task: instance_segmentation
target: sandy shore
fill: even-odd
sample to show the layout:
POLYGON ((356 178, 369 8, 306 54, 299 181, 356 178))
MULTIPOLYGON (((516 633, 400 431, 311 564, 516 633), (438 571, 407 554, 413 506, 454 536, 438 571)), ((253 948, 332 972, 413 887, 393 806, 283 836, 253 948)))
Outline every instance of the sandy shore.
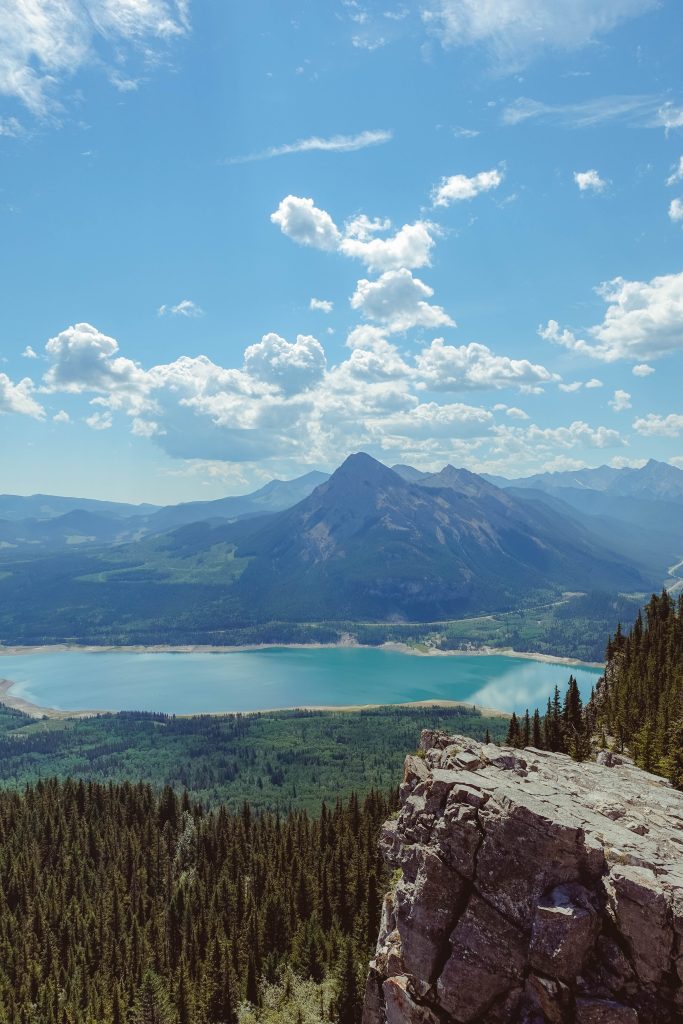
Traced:
POLYGON ((92 709, 84 710, 65 711, 53 708, 41 706, 26 700, 20 696, 16 696, 11 693, 11 688, 15 685, 14 681, 7 679, 0 679, 0 702, 11 708, 22 712, 34 718, 67 719, 74 719, 91 717, 107 712, 92 709))
POLYGON ((273 649, 295 649, 306 650, 329 649, 377 649, 421 657, 504 656, 532 660, 549 664, 574 665, 579 667, 604 668, 604 662, 586 662, 579 659, 533 652, 520 652, 510 648, 501 648, 486 646, 464 650, 445 650, 412 646, 403 642, 389 641, 379 645, 366 645, 346 641, 338 643, 269 643, 229 646, 207 645, 111 645, 105 646, 91 645, 63 644, 32 646, 0 646, 0 656, 14 657, 30 654, 69 652, 96 653, 166 653, 189 654, 198 653, 225 654, 273 649))
MULTIPOLYGON (((426 708, 431 707, 455 707, 476 708, 483 716, 510 718, 510 713, 497 709, 482 707, 467 701, 460 701, 431 699, 422 701, 404 702, 397 704, 329 705, 305 705, 283 708, 231 711, 196 712, 191 715, 177 715, 183 718, 197 717, 204 714, 217 716, 235 714, 245 715, 258 714, 270 714, 280 711, 288 711, 301 710, 323 712, 356 712, 386 707, 426 708)), ((14 681, 0 678, 0 702, 13 709, 18 710, 34 718, 62 719, 74 719, 91 717, 112 712, 102 709, 66 711, 35 704, 11 693, 14 681)))

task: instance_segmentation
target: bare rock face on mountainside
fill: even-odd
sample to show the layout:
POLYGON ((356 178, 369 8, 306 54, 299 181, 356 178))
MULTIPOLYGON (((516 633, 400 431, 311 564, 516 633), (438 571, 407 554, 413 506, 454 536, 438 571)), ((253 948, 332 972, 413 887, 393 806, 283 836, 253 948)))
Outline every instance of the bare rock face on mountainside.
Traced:
POLYGON ((377 951, 369 967, 363 1024, 507 1024, 655 1024, 683 1022, 683 795, 666 782, 608 754, 599 755, 604 764, 577 764, 564 755, 479 744, 465 737, 425 732, 420 743, 424 756, 407 757, 399 817, 385 824, 381 840, 385 857, 401 879, 385 899, 377 951))

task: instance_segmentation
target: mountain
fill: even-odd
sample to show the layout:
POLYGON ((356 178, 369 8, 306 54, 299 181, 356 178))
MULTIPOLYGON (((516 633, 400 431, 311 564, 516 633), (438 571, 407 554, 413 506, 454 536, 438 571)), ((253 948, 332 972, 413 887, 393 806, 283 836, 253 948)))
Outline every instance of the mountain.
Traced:
POLYGON ((642 468, 626 467, 619 469, 607 466, 591 469, 537 474, 529 477, 509 479, 501 477, 489 476, 484 477, 499 487, 524 487, 555 492, 568 488, 574 490, 593 490, 617 496, 671 501, 683 503, 683 470, 669 464, 650 459, 642 468))
POLYGON ((28 496, 1 494, 0 499, 0 520, 46 519, 55 518, 76 510, 80 510, 103 514, 110 514, 121 517, 146 516, 155 511, 160 507, 152 504, 131 504, 83 498, 39 494, 28 496))
POLYGON ((149 532, 156 533, 194 522, 215 519, 231 519, 280 511, 290 507, 309 495, 315 487, 327 480, 329 475, 318 471, 312 471, 302 476, 288 481, 276 479, 250 494, 207 501, 195 501, 162 508, 149 518, 148 526, 149 532))
POLYGON ((250 494, 207 501, 197 501, 162 507, 150 505, 131 505, 87 499, 37 495, 30 497, 8 495, 0 496, 0 551, 32 549, 56 550, 72 546, 91 547, 131 542, 166 532, 191 523, 206 521, 227 521, 286 509, 308 496, 317 485, 329 479, 326 473, 313 471, 290 481, 274 480, 250 494))
POLYGON ((0 520, 0 549, 46 548, 51 549, 80 546, 98 546, 134 540, 144 532, 144 519, 137 515, 119 516, 77 508, 58 516, 42 519, 31 518, 12 520, 0 520))
POLYGON ((661 576, 587 528, 567 506, 501 489, 473 473, 448 467, 413 484, 363 452, 349 457, 333 474, 296 505, 283 511, 233 519, 211 518, 129 542, 98 547, 70 543, 52 554, 4 551, 0 572, 0 641, 32 643, 73 637, 130 643, 130 637, 145 637, 147 642, 201 642, 201 638, 274 622, 297 623, 336 621, 437 621, 553 600, 564 591, 643 592, 661 587, 661 576))
POLYGON ((534 594, 559 589, 643 589, 647 576, 612 552, 572 519, 512 496, 472 473, 450 467, 413 484, 362 452, 349 457, 330 479, 295 507, 268 520, 244 524, 241 536, 231 533, 238 555, 249 563, 235 585, 244 605, 261 614, 290 619, 355 618, 432 620, 516 604, 534 594))

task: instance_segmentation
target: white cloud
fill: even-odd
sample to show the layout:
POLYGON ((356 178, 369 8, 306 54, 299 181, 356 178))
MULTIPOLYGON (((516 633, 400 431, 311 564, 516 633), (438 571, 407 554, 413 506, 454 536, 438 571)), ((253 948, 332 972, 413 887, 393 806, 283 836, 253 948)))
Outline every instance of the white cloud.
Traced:
POLYGON ((539 335, 546 340, 571 350, 609 363, 622 359, 644 360, 662 357, 683 348, 683 272, 653 278, 650 282, 628 281, 623 278, 616 278, 599 286, 595 291, 607 302, 607 308, 602 322, 589 328, 587 332, 592 340, 588 341, 577 337, 572 330, 562 329, 554 319, 539 328, 539 335))
POLYGON ((336 135, 326 138, 314 136, 298 140, 293 143, 272 147, 257 153, 245 156, 227 159, 226 164, 238 164, 269 159, 280 156, 314 151, 329 152, 353 152, 369 147, 386 143, 392 140, 394 134, 388 130, 367 130, 354 135, 336 135))
POLYGON ((59 410, 52 418, 54 423, 67 423, 72 422, 69 413, 64 410, 59 410))
POLYGON ((666 416, 651 413, 645 417, 635 420, 633 424, 634 429, 640 434, 644 436, 658 436, 676 438, 683 432, 683 415, 677 413, 673 413, 666 416))
POLYGON ((639 15, 657 6, 658 0, 502 0, 433 0, 422 16, 446 47, 483 44, 488 48, 496 62, 517 67, 523 65, 538 51, 571 50, 583 47, 616 27, 622 20, 639 15))
POLYGON ((558 376, 544 367, 524 359, 518 360, 505 356, 496 355, 487 347, 478 343, 456 346, 446 344, 442 338, 437 338, 416 357, 416 364, 421 377, 432 391, 455 391, 467 389, 499 389, 513 387, 536 386, 558 380, 558 376))
POLYGON ((161 305, 158 310, 158 316, 168 315, 179 316, 190 318, 200 317, 204 315, 203 309, 191 300, 184 299, 174 305, 161 305))
POLYGON ((0 413, 15 413, 28 416, 37 419, 43 418, 45 414, 43 407, 34 399, 35 386, 33 381, 29 378, 24 378, 15 384, 5 373, 0 373, 0 413))
POLYGON ((38 355, 30 345, 27 345, 23 351, 22 356, 29 359, 37 359, 38 355))
POLYGON ((677 166, 668 178, 666 182, 667 186, 672 186, 683 179, 683 156, 681 156, 677 166))
POLYGON ((454 202, 472 199, 481 193, 496 189, 501 185, 504 176, 502 171, 495 169, 480 172, 471 177, 461 174, 442 178, 441 183, 432 190, 432 199, 434 206, 448 206, 454 202))
POLYGON ((671 201, 668 212, 669 218, 675 223, 683 221, 683 200, 676 198, 671 201))
POLYGON ((333 310, 333 302, 329 300, 320 299, 313 297, 310 299, 309 308, 313 311, 319 311, 329 315, 333 310))
MULTIPOLYGON (((242 367, 221 367, 204 356, 181 358, 144 369, 120 354, 118 343, 90 325, 75 325, 51 339, 45 351, 51 363, 45 378, 45 391, 88 395, 91 407, 84 420, 94 430, 109 430, 120 415, 126 418, 132 435, 156 445, 175 459, 250 466, 249 473, 279 475, 297 465, 336 465, 350 450, 365 449, 379 457, 388 452, 393 461, 416 461, 437 466, 447 461, 472 464, 474 452, 483 464, 502 460, 509 466, 532 460, 535 465, 581 449, 619 447, 625 443, 617 431, 577 421, 565 427, 542 428, 528 421, 528 413, 516 406, 500 403, 493 411, 476 404, 442 400, 443 393, 512 388, 529 392, 559 378, 544 367, 496 355, 483 345, 446 346, 441 338, 421 347, 414 357, 401 352, 391 339, 390 323, 358 324, 347 336, 345 358, 329 367, 323 347, 314 337, 299 335, 292 344, 273 332, 245 350, 242 367), (503 423, 495 423, 498 410, 504 412, 503 423)), ((34 385, 26 383, 28 398, 34 385)), ((56 422, 67 422, 59 412, 56 422)))
POLYGON ((579 381, 574 381, 570 383, 560 383, 558 386, 561 391, 568 393, 573 393, 577 391, 583 387, 583 382, 579 381))
POLYGON ((32 113, 43 116, 56 105, 55 90, 59 83, 86 65, 101 63, 103 46, 105 59, 109 48, 112 60, 125 57, 124 44, 147 51, 156 39, 166 41, 188 31, 186 0, 53 0, 8 0, 0 9, 0 93, 19 99, 32 113))
POLYGON ((614 456, 609 461, 608 465, 615 469, 630 468, 641 468, 646 464, 647 460, 645 459, 630 458, 625 456, 614 456))
POLYGON ((0 118, 0 137, 4 137, 17 138, 23 135, 24 131, 23 127, 17 118, 13 117, 9 117, 5 118, 0 118))
POLYGON ((244 368, 246 373, 255 378, 278 387, 286 394, 293 394, 311 387, 321 380, 326 368, 326 358, 321 343, 312 336, 298 335, 295 343, 290 343, 275 333, 271 333, 264 336, 259 343, 249 346, 244 352, 244 368))
POLYGON ((657 128, 662 126, 662 97, 654 95, 613 95, 570 104, 550 104, 521 96, 502 110, 502 123, 511 127, 530 120, 536 120, 568 128, 577 129, 593 127, 614 121, 631 123, 641 127, 657 128))
POLYGON ((392 228, 389 220, 371 219, 362 214, 347 222, 342 233, 328 212, 315 206, 313 199, 290 195, 282 200, 277 210, 271 216, 271 221, 279 226, 282 232, 297 243, 327 251, 336 251, 345 256, 362 260, 371 272, 381 272, 406 267, 412 269, 428 265, 438 227, 427 220, 419 220, 412 224, 405 224, 391 236, 382 238, 376 236, 392 228))
POLYGON ((575 182, 581 192, 590 192, 601 193, 606 189, 608 182, 601 178, 597 170, 590 169, 584 172, 579 172, 575 171, 573 175, 575 182))
POLYGON ((380 272, 405 267, 413 269, 429 265, 431 250, 434 244, 434 236, 437 232, 437 226, 427 221, 418 221, 413 224, 406 224, 392 236, 387 238, 367 237, 368 232, 383 230, 367 220, 360 230, 365 237, 359 237, 358 219, 350 224, 339 246, 339 251, 346 256, 360 258, 371 272, 380 272))
POLYGON ((592 378, 585 383, 585 387, 588 389, 595 389, 600 388, 604 386, 602 381, 596 378, 592 378))
POLYGON ((407 413, 402 413, 387 417, 383 421, 381 427, 383 434, 396 435, 407 438, 429 440, 444 438, 469 438, 480 437, 486 434, 494 420, 492 413, 485 409, 460 403, 442 404, 430 402, 418 405, 407 413))
POLYGON ((643 363, 644 364, 638 364, 633 367, 632 370, 633 375, 639 377, 646 377, 654 373, 655 373, 655 368, 647 364, 643 363))
POLYGON ((277 210, 271 216, 271 221, 279 227, 283 233, 299 244, 333 252, 338 248, 341 237, 341 233, 328 213, 314 205, 314 199, 289 195, 280 202, 277 210))
POLYGON ((618 388, 614 393, 613 398, 608 403, 611 408, 616 412, 623 411, 632 408, 631 395, 626 391, 618 388))
POLYGON ((111 413, 107 411, 103 412, 97 411, 85 419, 86 424, 94 430, 102 431, 113 428, 113 419, 111 413))
POLYGON ((78 393, 88 390, 101 391, 112 391, 120 388, 127 389, 144 384, 145 374, 133 361, 117 355, 119 345, 114 339, 103 334, 90 324, 80 323, 68 328, 49 340, 46 345, 46 353, 52 364, 43 378, 47 389, 78 393))
POLYGON ((683 107, 678 107, 670 102, 666 102, 660 109, 658 113, 658 123, 665 128, 667 133, 671 130, 683 127, 683 107))
POLYGON ((392 332, 401 332, 417 326, 428 327, 455 326, 454 322, 442 307, 430 304, 427 300, 433 296, 433 289, 417 278, 406 268, 386 271, 376 282, 363 279, 358 281, 355 293, 351 298, 351 307, 360 311, 363 316, 383 324, 392 332))

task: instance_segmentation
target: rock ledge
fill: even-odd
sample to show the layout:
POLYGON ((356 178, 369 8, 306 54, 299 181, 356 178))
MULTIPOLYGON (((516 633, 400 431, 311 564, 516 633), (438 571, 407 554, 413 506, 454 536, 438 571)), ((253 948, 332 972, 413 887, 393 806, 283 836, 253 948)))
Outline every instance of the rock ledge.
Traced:
POLYGON ((394 889, 385 897, 379 942, 368 972, 363 1024, 508 1024, 655 1024, 683 1023, 683 796, 662 779, 639 770, 617 757, 602 758, 604 764, 577 764, 564 755, 479 744, 466 737, 424 732, 420 755, 406 758, 399 817, 385 824, 381 840, 385 858, 396 871, 394 889))

